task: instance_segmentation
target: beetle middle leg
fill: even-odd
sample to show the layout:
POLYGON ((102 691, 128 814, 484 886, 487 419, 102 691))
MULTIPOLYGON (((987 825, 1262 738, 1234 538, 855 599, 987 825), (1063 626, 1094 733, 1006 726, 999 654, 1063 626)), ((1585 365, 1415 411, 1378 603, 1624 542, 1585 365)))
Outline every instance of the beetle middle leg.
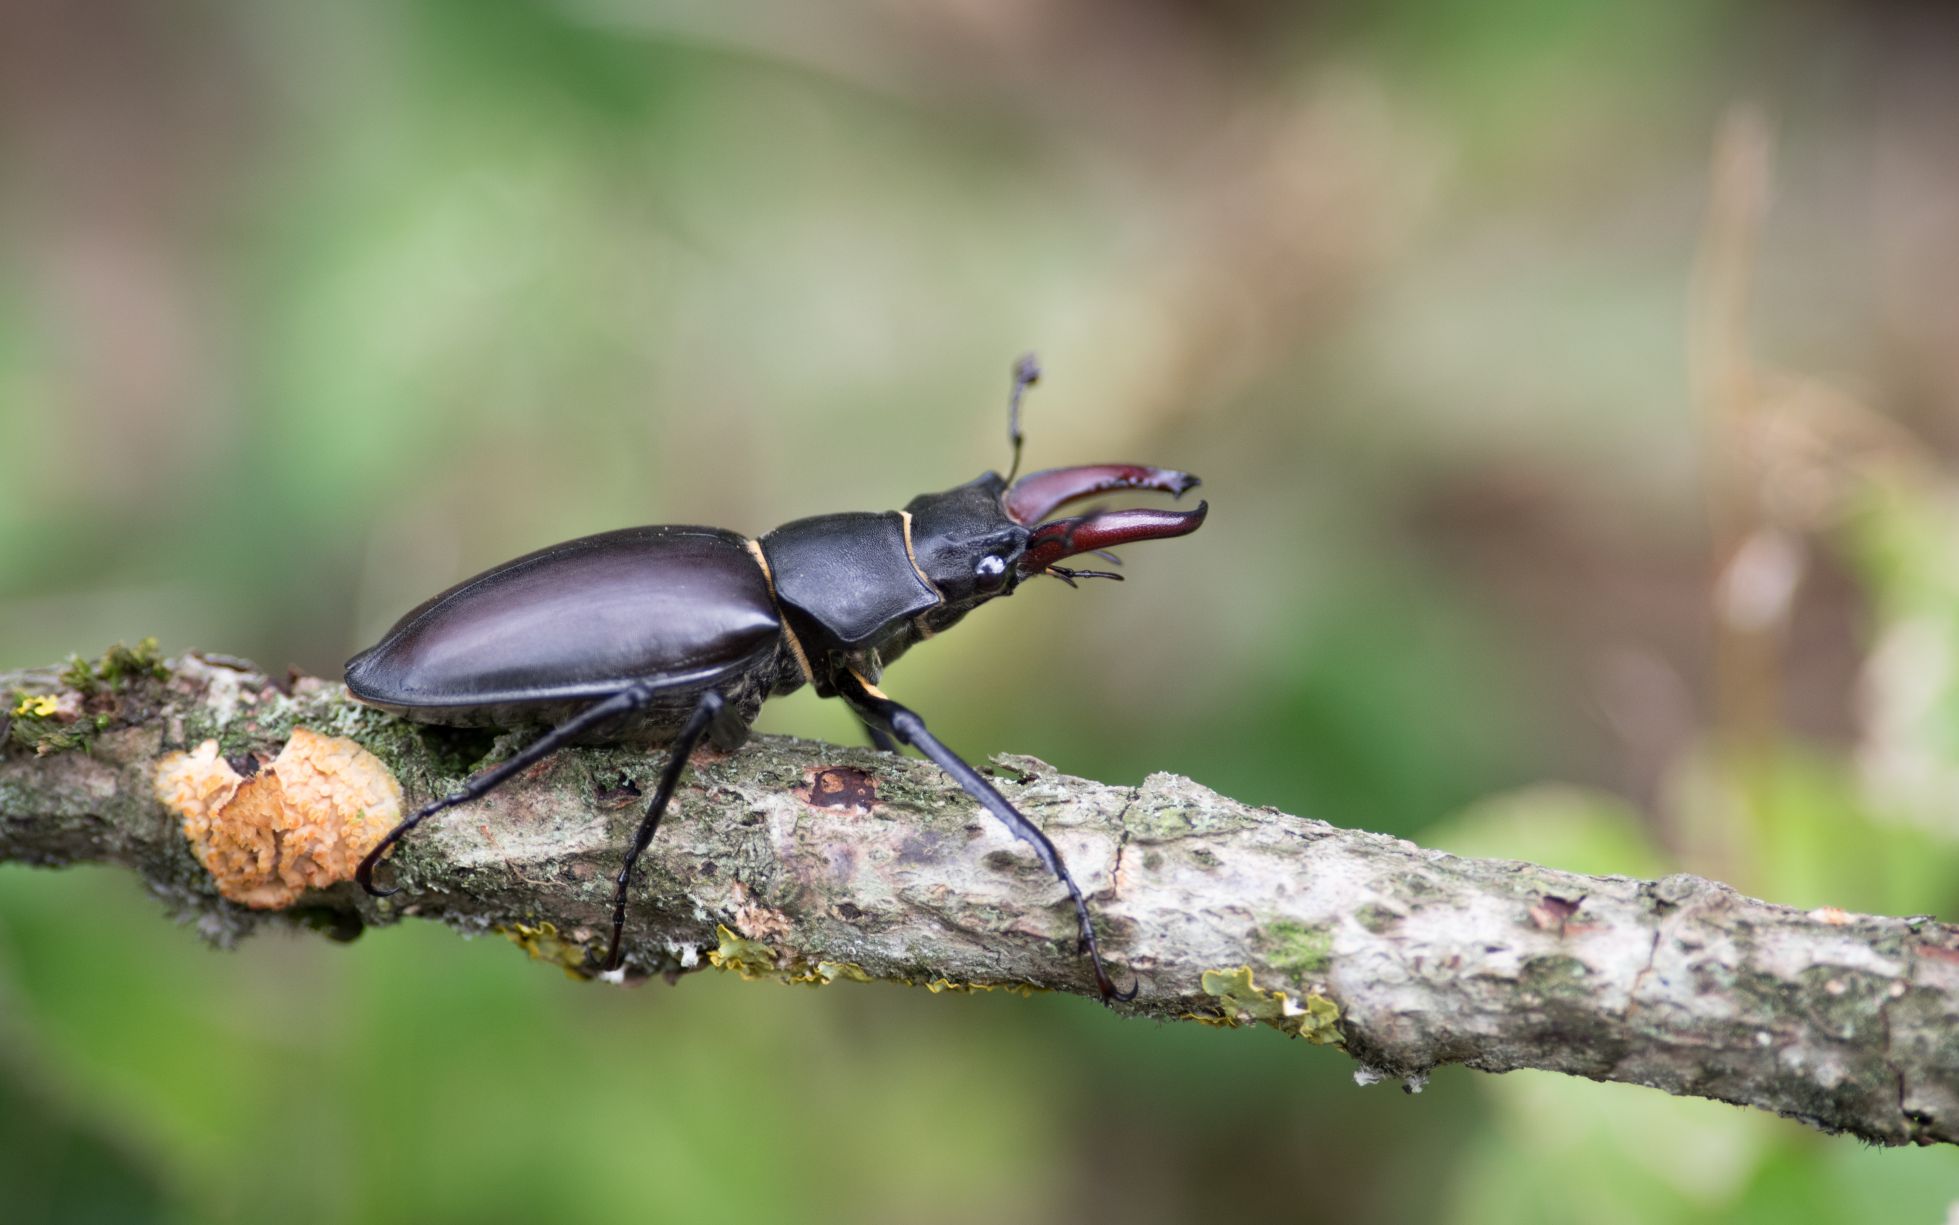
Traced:
POLYGON ((620 969, 623 930, 631 875, 639 857, 650 843, 675 790, 681 773, 700 740, 712 731, 717 743, 727 743, 738 738, 739 723, 719 693, 709 690, 702 693, 684 724, 669 745, 669 756, 653 796, 616 880, 610 942, 603 969, 609 974, 620 969))
POLYGON ((1135 983, 1126 991, 1118 991, 1103 964, 1084 897, 1052 841, 1022 814, 976 770, 931 734, 919 715, 891 699, 853 673, 845 672, 835 680, 838 692, 867 723, 885 729, 898 740, 914 747, 935 763, 1017 837, 1031 845, 1043 865, 1064 885, 1074 905, 1079 925, 1081 951, 1088 953, 1103 1001, 1134 999, 1139 987, 1135 983))
POLYGON ((874 722, 860 716, 860 723, 873 747, 880 752, 896 754, 900 753, 899 745, 888 732, 874 722))

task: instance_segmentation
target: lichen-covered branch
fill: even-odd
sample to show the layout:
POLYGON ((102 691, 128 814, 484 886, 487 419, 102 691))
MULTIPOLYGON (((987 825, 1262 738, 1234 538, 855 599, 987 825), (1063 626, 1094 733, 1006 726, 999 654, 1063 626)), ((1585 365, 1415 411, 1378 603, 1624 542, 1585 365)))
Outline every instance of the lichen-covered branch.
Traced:
MULTIPOLYGON (((1170 774, 1127 788, 1067 777, 1030 758, 998 758, 991 769, 1002 790, 1056 840, 1090 898, 1105 950, 1141 987, 1120 1013, 1221 1024, 1263 1023, 1349 1052, 1367 1077, 1415 1078, 1446 1062, 1492 1071, 1535 1067, 1745 1104, 1886 1144, 1959 1141, 1959 931, 1940 922, 1781 908, 1684 874, 1657 881, 1575 875, 1526 863, 1467 859, 1238 803, 1170 774)), ((403 892, 378 902, 344 879, 345 868, 392 818, 390 786, 418 805, 513 745, 515 736, 423 728, 357 705, 335 684, 302 678, 286 693, 243 665, 122 653, 95 667, 0 676, 13 726, 0 756, 0 861, 123 863, 222 942, 268 920, 305 922, 344 936, 409 915, 504 931, 533 952, 589 974, 603 949, 613 876, 662 758, 657 751, 598 746, 563 753, 480 802, 440 815, 404 843, 390 863, 403 892)), ((764 736, 733 755, 698 754, 633 889, 627 940, 634 973, 669 973, 709 964, 759 978, 896 980, 938 987, 1095 991, 1063 892, 1029 853, 929 764, 863 750, 764 736)))

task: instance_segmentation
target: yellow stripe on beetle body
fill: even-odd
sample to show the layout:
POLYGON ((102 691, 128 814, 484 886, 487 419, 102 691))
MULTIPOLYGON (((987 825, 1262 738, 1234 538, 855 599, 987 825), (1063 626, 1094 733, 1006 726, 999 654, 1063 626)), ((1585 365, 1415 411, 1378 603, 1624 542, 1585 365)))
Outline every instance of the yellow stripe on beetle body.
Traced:
POLYGON ((765 577, 772 603, 776 605, 783 635, 797 663, 806 683, 816 684, 814 674, 804 650, 777 599, 772 573, 765 554, 758 541, 744 537, 744 546, 757 563, 765 577))
POLYGON ((935 595, 942 606, 946 601, 944 594, 940 589, 921 568, 917 560, 912 539, 912 515, 907 511, 897 511, 901 519, 904 547, 910 564, 921 581, 935 595))
POLYGON ((872 697, 881 701, 892 701, 884 692, 854 669, 851 669, 851 674, 865 691, 872 697))

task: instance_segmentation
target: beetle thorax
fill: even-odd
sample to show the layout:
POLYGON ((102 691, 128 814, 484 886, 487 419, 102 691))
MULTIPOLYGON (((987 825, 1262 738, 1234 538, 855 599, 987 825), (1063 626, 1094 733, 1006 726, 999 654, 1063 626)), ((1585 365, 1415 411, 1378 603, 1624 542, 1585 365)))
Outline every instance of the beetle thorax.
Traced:
POLYGON ((952 625, 978 604, 1011 591, 1019 580, 1017 565, 1030 533, 1007 517, 1001 507, 1002 479, 992 472, 956 489, 916 497, 904 511, 839 513, 798 520, 765 535, 759 542, 772 577, 776 599, 818 678, 845 666, 872 675, 916 643, 952 625))

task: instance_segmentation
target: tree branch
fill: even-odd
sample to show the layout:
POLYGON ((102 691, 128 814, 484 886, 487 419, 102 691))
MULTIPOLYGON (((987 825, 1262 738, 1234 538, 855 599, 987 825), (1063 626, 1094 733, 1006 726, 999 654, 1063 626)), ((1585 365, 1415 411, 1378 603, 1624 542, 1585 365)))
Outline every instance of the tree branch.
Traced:
MULTIPOLYGON (((1440 1063, 1491 1071, 1540 1068, 1745 1104, 1878 1143, 1952 1143, 1959 1139, 1959 930, 1931 920, 1805 912, 1745 898, 1727 887, 1684 874, 1653 882, 1464 857, 1249 807, 1176 776, 1153 774, 1139 788, 1071 779, 1030 758, 997 758, 991 773, 1005 793, 1059 845, 1089 896, 1105 951, 1140 982, 1140 996, 1118 1012, 1218 1024, 1262 1023, 1347 1050, 1362 1078, 1420 1078, 1440 1063)), ((349 824, 362 851, 391 820, 370 784, 349 779, 329 753, 304 783, 281 753, 298 728, 349 739, 375 754, 414 806, 503 754, 518 736, 410 725, 352 702, 338 685, 302 678, 290 695, 243 665, 190 658, 0 676, 13 734, 0 733, 0 859, 50 865, 103 860, 132 868, 212 938, 226 944, 271 917, 349 934, 411 914, 474 930, 493 927, 533 953, 588 974, 603 951, 612 880, 661 760, 659 752, 607 746, 571 750, 409 836, 390 861, 403 892, 386 902, 365 897, 350 881, 290 892, 284 909, 255 909, 223 896, 186 837, 186 818, 158 800, 158 766, 171 754, 211 739, 238 774, 284 780, 219 787, 205 824, 285 823, 267 844, 276 867, 334 880, 330 853, 293 851, 333 821, 296 815, 308 789, 371 786, 349 824)), ((734 755, 698 754, 635 882, 627 938, 634 972, 671 974, 706 963, 749 975, 1095 992, 1064 892, 1016 842, 928 763, 781 737, 760 737, 734 755)))

